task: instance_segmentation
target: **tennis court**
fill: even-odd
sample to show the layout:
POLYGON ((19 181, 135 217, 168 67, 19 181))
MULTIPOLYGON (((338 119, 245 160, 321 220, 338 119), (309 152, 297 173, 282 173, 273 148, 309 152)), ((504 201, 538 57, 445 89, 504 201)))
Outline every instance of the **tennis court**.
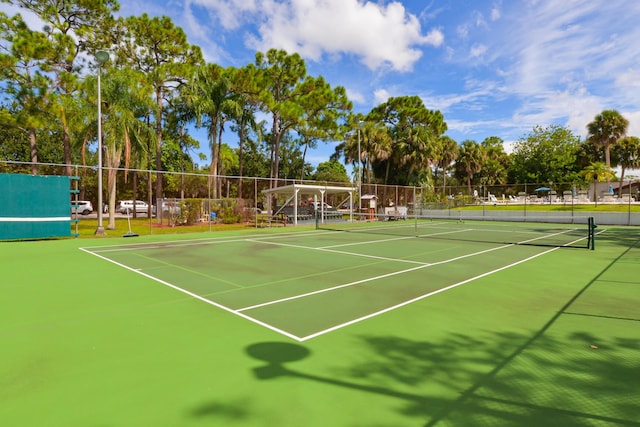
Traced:
POLYGON ((339 223, 340 228, 358 233, 342 233, 322 230, 303 233, 291 233, 265 237, 256 235, 239 238, 215 238, 159 244, 134 244, 118 246, 83 248, 87 252, 273 330, 298 341, 303 341, 456 287, 540 256, 551 249, 542 250, 536 245, 562 247, 570 244, 586 247, 588 229, 577 225, 563 226, 543 224, 526 225, 455 222, 439 221, 423 222, 418 229, 411 221, 388 224, 379 222, 359 224, 339 223), (517 245, 532 246, 525 249, 517 245))
POLYGON ((586 242, 593 237, 585 224, 512 224, 431 219, 419 224, 409 220, 344 228, 344 224, 326 224, 323 228, 271 229, 170 236, 147 236, 134 239, 100 239, 2 243, 0 249, 7 277, 3 282, 0 372, 0 421, 5 425, 274 426, 362 426, 573 425, 577 426, 640 425, 639 365, 640 355, 640 230, 632 227, 598 227, 595 251, 586 242))

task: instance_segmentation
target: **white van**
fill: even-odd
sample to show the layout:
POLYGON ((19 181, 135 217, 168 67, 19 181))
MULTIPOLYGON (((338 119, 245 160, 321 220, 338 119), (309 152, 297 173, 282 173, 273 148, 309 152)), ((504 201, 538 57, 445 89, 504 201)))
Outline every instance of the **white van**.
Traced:
POLYGON ((146 202, 138 200, 134 201, 130 200, 125 200, 119 202, 117 210, 123 214, 129 213, 133 213, 135 208, 136 213, 148 213, 148 205, 146 202))

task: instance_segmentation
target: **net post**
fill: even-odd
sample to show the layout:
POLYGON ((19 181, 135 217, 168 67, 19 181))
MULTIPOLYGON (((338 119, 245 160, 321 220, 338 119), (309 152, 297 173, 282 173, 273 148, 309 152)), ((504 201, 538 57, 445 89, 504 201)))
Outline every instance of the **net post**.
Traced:
POLYGON ((598 227, 596 226, 594 217, 589 217, 588 220, 588 248, 591 250, 595 250, 595 229, 598 227))
MULTIPOLYGON (((417 236, 418 234, 418 210, 416 204, 416 188, 414 185, 413 190, 413 229, 415 232, 417 236)), ((422 208, 422 191, 420 194, 420 205, 422 208)))

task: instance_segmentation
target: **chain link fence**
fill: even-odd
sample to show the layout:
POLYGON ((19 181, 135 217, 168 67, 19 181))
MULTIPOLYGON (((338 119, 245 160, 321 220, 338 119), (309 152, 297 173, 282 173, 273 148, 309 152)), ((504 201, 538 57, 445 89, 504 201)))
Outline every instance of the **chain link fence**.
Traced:
MULTIPOLYGON (((131 217, 150 216, 159 226, 177 226, 201 223, 261 223, 277 213, 277 209, 293 202, 284 196, 275 194, 269 201, 263 191, 278 187, 296 184, 345 187, 345 192, 328 192, 320 202, 342 212, 382 214, 400 209, 410 215, 432 210, 480 209, 484 212, 493 212, 507 209, 519 211, 524 215, 529 210, 547 206, 556 211, 571 211, 577 208, 602 205, 610 206, 612 211, 629 213, 629 224, 636 222, 631 220, 632 207, 640 203, 640 180, 606 183, 541 183, 420 187, 363 183, 354 191, 356 184, 350 183, 323 182, 253 177, 211 176, 202 170, 196 173, 162 172, 141 169, 103 168, 103 206, 98 206, 98 167, 92 166, 49 164, 37 164, 38 175, 66 175, 69 170, 77 177, 77 200, 91 201, 95 210, 101 209, 105 215, 117 215, 119 203, 124 200, 145 202, 148 207, 146 212, 134 210, 131 217), (161 194, 157 194, 158 180, 161 180, 161 194)), ((32 163, 1 161, 0 173, 32 174, 32 163)), ((300 200, 307 205, 314 203, 311 197, 300 194, 300 200)))

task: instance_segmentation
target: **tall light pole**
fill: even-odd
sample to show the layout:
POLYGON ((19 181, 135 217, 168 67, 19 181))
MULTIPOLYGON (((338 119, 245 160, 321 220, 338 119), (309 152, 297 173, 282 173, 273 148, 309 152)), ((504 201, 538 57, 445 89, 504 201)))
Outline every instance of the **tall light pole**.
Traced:
POLYGON ((102 124, 101 101, 101 69, 104 63, 106 63, 109 59, 109 54, 104 51, 100 51, 95 54, 95 58, 98 65, 97 87, 98 93, 97 99, 98 123, 97 130, 98 128, 98 225, 94 235, 105 235, 106 233, 103 224, 103 186, 102 179, 103 175, 102 156, 103 149, 102 144, 102 124))
POLYGON ((358 210, 358 214, 362 213, 361 198, 362 197, 361 190, 361 162, 360 139, 360 128, 358 123, 357 133, 358 153, 357 181, 358 193, 358 204, 359 208, 358 210))

